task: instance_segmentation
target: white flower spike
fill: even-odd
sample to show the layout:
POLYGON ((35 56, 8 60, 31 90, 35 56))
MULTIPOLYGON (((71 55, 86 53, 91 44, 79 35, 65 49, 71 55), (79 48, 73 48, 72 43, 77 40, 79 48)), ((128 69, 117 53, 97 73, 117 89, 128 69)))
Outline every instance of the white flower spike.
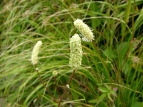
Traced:
POLYGON ((82 20, 78 19, 74 21, 74 26, 79 30, 83 37, 82 40, 88 42, 92 42, 90 41, 94 40, 94 36, 91 30, 88 26, 88 25, 85 24, 82 20))
POLYGON ((42 45, 42 41, 38 41, 34 47, 32 52, 31 59, 33 65, 37 64, 38 62, 38 56, 40 49, 40 48, 42 45))
POLYGON ((76 35, 72 36, 72 38, 70 38, 70 54, 69 65, 74 69, 76 69, 80 67, 81 66, 82 58, 82 52, 83 54, 81 43, 81 39, 78 34, 74 34, 76 35))

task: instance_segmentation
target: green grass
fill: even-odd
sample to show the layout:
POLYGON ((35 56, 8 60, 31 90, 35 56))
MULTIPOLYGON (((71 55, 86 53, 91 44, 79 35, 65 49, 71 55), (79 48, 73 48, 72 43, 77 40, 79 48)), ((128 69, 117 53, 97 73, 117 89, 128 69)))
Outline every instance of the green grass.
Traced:
POLYGON ((130 0, 126 1, 120 0, 104 0, 100 1, 92 0, 18 0, 2 0, 0 3, 0 74, 0 106, 5 107, 57 107, 55 106, 68 107, 70 106, 77 107, 142 107, 143 103, 143 44, 143 34, 142 30, 143 22, 143 8, 142 10, 143 0, 130 0), (66 86, 73 71, 69 66, 69 41, 70 37, 79 32, 73 25, 74 19, 81 19, 89 25, 93 31, 95 38, 94 42, 83 42, 82 40, 83 55, 81 68, 76 71, 70 84, 70 88, 67 90, 66 86), (43 43, 39 56, 39 62, 37 66, 39 69, 39 76, 30 60, 32 50, 37 41, 41 40, 43 43), (58 72, 57 76, 53 77, 53 71, 58 72), (133 59, 139 59, 136 63, 133 59))

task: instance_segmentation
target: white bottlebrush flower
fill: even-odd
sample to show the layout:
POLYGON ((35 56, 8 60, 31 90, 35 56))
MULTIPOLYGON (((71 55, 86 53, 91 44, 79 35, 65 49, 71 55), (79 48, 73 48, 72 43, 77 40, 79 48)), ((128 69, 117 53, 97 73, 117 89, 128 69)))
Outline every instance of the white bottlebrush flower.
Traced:
POLYGON ((34 47, 32 52, 31 59, 33 65, 37 64, 38 62, 38 56, 40 49, 40 48, 42 45, 42 41, 38 41, 34 47))
POLYGON ((79 30, 83 37, 82 40, 88 42, 92 42, 90 41, 94 40, 94 36, 91 30, 88 26, 88 25, 85 24, 82 20, 78 19, 74 21, 74 26, 79 30))
POLYGON ((74 69, 76 69, 80 67, 82 60, 82 55, 83 51, 82 53, 81 39, 78 34, 74 34, 76 35, 72 36, 72 38, 70 38, 70 54, 69 65, 74 69))

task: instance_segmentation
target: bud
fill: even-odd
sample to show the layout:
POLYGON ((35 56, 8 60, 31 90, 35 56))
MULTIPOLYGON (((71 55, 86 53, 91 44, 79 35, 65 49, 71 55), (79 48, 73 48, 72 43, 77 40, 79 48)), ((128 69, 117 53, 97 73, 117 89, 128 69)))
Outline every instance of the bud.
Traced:
POLYGON ((69 89, 70 88, 68 84, 65 86, 69 89))
POLYGON ((140 62, 140 58, 136 56, 132 56, 132 60, 133 64, 139 64, 140 62))
POLYGON ((58 72, 57 71, 53 71, 53 75, 54 77, 57 76, 58 72))
POLYGON ((37 71, 40 69, 36 68, 36 72, 37 71))
POLYGON ((40 49, 40 48, 42 45, 42 41, 38 41, 34 47, 32 53, 31 59, 32 61, 33 66, 34 65, 38 63, 38 56, 40 49))
POLYGON ((90 41, 94 40, 94 36, 91 30, 88 26, 88 25, 85 24, 82 20, 78 19, 74 21, 74 23, 75 27, 79 30, 83 37, 82 40, 88 42, 92 42, 90 41))
POLYGON ((72 9, 77 9, 78 8, 78 4, 72 3, 69 7, 72 9))
POLYGON ((81 39, 78 34, 74 34, 76 35, 72 36, 72 38, 70 38, 70 55, 69 64, 72 68, 76 69, 80 67, 82 59, 82 55, 83 51, 82 53, 81 39))

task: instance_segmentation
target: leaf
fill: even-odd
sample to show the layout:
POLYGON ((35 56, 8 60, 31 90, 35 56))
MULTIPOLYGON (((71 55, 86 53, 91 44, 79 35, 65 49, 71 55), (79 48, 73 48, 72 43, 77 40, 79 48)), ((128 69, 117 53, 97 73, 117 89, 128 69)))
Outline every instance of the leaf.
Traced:
POLYGON ((111 87, 105 84, 105 87, 109 90, 111 91, 112 90, 111 87))
POLYGON ((96 99, 91 99, 93 100, 89 100, 88 103, 97 103, 99 101, 96 99))
POLYGON ((97 88, 100 89, 98 90, 104 93, 108 92, 109 90, 105 88, 101 87, 97 88))
POLYGON ((107 93, 107 96, 111 102, 114 102, 112 98, 111 97, 111 93, 107 93))
POLYGON ((107 58, 112 59, 117 57, 113 49, 105 49, 103 52, 107 58))
POLYGON ((111 90, 110 92, 113 96, 117 97, 117 95, 115 91, 111 90))
POLYGON ((38 86, 30 93, 29 94, 25 100, 24 103, 25 106, 28 102, 30 100, 35 97, 32 96, 36 93, 36 92, 40 90, 40 88, 44 85, 40 85, 38 86))
POLYGON ((129 49, 130 43, 128 42, 123 42, 119 44, 116 50, 116 51, 118 55, 119 68, 121 68, 124 61, 124 57, 125 58, 127 53, 129 49))
POLYGON ((143 23, 143 7, 139 15, 139 16, 135 22, 135 23, 134 27, 136 31, 140 26, 141 28, 141 26, 143 23))
POLYGON ((143 102, 134 102, 131 107, 143 107, 143 102))
POLYGON ((97 104, 101 102, 106 96, 108 94, 103 93, 105 94, 103 94, 98 98, 97 103, 97 104))

